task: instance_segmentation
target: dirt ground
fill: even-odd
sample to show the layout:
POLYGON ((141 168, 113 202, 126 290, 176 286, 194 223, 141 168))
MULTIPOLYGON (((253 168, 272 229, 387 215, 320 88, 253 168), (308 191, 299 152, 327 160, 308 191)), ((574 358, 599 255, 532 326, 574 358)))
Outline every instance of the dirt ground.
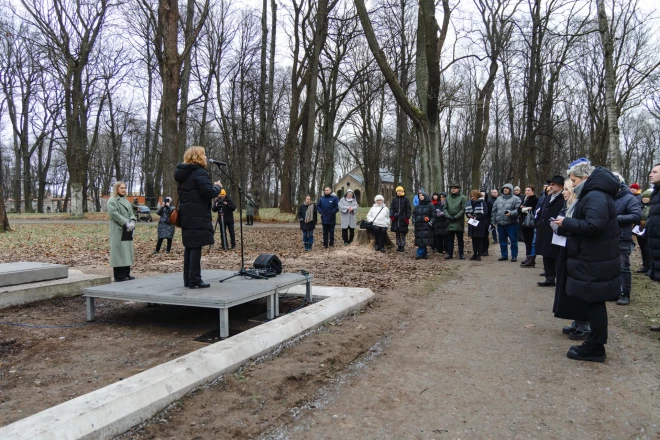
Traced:
MULTIPOLYGON (((610 337, 606 364, 579 363, 564 357, 572 342, 560 333, 565 322, 551 317, 553 290, 536 286, 540 269, 523 269, 513 262, 497 262, 495 246, 482 262, 446 260, 434 252, 429 260, 415 261, 410 246, 406 253, 375 254, 371 249, 355 245, 307 254, 298 249, 299 232, 286 229, 276 231, 279 248, 273 242, 273 230, 248 230, 248 262, 261 252, 278 253, 288 270, 308 269, 315 275, 317 284, 371 287, 378 298, 366 309, 322 327, 237 371, 191 393, 142 425, 122 435, 120 439, 173 439, 260 438, 269 439, 326 438, 358 439, 373 438, 455 439, 462 438, 622 438, 660 439, 660 341, 645 329, 649 318, 635 301, 627 308, 610 303, 610 337)), ((120 320, 75 328, 39 329, 0 325, 0 425, 7 423, 204 346, 193 339, 217 325, 216 313, 202 310, 106 301, 98 309, 99 320, 120 320)), ((60 325, 84 323, 84 302, 78 297, 0 310, 0 321, 60 325)), ((141 257, 134 271, 140 276, 177 270, 182 248, 169 256, 141 257)), ((214 250, 203 259, 202 268, 228 268, 238 263, 237 253, 214 250)), ((660 288, 635 275, 635 288, 649 289, 660 296, 660 288)), ((102 265, 90 264, 82 270, 108 272, 102 265)), ((256 307, 229 317, 259 312, 256 307)))

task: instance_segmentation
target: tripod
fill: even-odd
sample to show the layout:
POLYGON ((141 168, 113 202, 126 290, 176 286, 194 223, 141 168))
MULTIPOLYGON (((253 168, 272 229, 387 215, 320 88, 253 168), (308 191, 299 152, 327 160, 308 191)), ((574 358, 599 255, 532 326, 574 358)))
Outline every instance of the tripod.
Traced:
MULTIPOLYGON (((254 279, 267 279, 267 277, 259 274, 256 270, 245 270, 244 253, 244 247, 242 215, 243 212, 242 207, 242 200, 244 196, 244 191, 231 177, 228 172, 224 170, 220 164, 216 163, 219 169, 228 180, 238 189, 239 195, 239 214, 240 236, 241 266, 238 272, 226 278, 218 281, 221 283, 229 279, 239 276, 248 277, 254 279)), ((258 209, 259 209, 257 205, 253 202, 258 209)))
MULTIPOLYGON (((224 211, 221 203, 218 210, 219 215, 214 226, 213 236, 214 234, 214 237, 219 224, 221 228, 220 236, 221 238, 222 250, 228 250, 229 248, 226 232, 225 224, 224 219, 224 211)), ((209 249, 210 251, 210 246, 209 249)))

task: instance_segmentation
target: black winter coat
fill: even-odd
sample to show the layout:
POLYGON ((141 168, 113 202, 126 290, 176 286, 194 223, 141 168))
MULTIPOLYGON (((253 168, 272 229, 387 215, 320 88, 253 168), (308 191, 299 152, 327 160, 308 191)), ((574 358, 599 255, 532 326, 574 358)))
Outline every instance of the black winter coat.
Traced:
POLYGON ((558 229, 558 234, 567 236, 566 250, 567 266, 566 294, 571 297, 576 297, 587 303, 597 303, 617 299, 621 293, 619 237, 620 233, 613 196, 619 191, 619 181, 607 168, 597 167, 585 182, 580 196, 576 203, 572 218, 564 218, 562 227, 558 229))
POLYGON ((300 229, 304 231, 314 230, 318 220, 318 211, 315 203, 311 203, 309 206, 314 206, 313 221, 305 224, 304 220, 307 212, 308 206, 304 204, 304 203, 300 205, 298 212, 298 217, 300 225, 300 229))
POLYGON ((469 209, 466 205, 466 213, 469 218, 471 216, 475 219, 480 223, 476 226, 468 224, 468 237, 482 238, 487 236, 490 216, 487 205, 483 198, 481 198, 475 201, 468 201, 469 209), (484 212, 477 212, 482 211, 484 212))
POLYGON ((552 196, 548 195, 543 199, 543 203, 537 217, 536 226, 536 255, 541 255, 547 258, 557 258, 559 251, 559 247, 552 244, 552 238, 553 232, 550 223, 550 218, 556 218, 564 206, 564 199, 559 193, 551 203, 552 196))
POLYGON ((449 222, 444 213, 444 207, 439 200, 435 206, 432 202, 433 210, 433 215, 432 219, 434 228, 434 235, 439 236, 444 236, 448 234, 448 230, 447 230, 449 222))
POLYGON ((646 233, 651 262, 651 266, 649 274, 650 278, 655 281, 660 281, 660 184, 655 185, 651 197, 649 215, 646 225, 646 233))
MULTIPOLYGON (((556 276, 555 297, 553 305, 553 312, 555 317, 561 319, 568 319, 582 321, 588 321, 587 308, 587 304, 578 298, 566 295, 566 285, 568 277, 567 268, 567 258, 566 247, 559 247, 559 252, 556 264, 556 276)), ((559 216, 565 217, 566 213, 566 208, 560 212, 559 216)))
POLYGON ((434 242, 434 227, 432 223, 433 211, 434 206, 430 201, 429 197, 425 196, 424 200, 419 203, 414 209, 412 219, 415 229, 415 246, 433 246, 434 242), (425 221, 425 217, 429 219, 429 221, 425 221))
POLYGON ((220 221, 220 215, 219 210, 222 209, 224 218, 224 224, 234 224, 234 218, 233 213, 236 208, 234 201, 227 194, 224 198, 224 200, 220 198, 216 199, 212 209, 213 212, 218 212, 218 221, 220 221), (226 206, 223 202, 227 202, 226 206))
POLYGON ((409 226, 405 221, 405 219, 410 219, 412 211, 412 207, 410 202, 406 196, 395 196, 389 206, 390 212, 390 217, 394 217, 394 219, 391 223, 391 231, 396 232, 407 233, 409 226))
POLYGON ((534 195, 524 198, 518 210, 520 215, 520 223, 522 226, 528 214, 534 216, 536 211, 537 206, 539 199, 534 195), (527 214, 523 213, 522 209, 527 207, 532 208, 527 214))
POLYGON ((212 199, 216 198, 221 191, 220 187, 212 183, 208 173, 202 166, 194 164, 187 164, 179 163, 176 168, 174 177, 178 184, 179 212, 183 246, 191 248, 198 248, 208 245, 214 244, 213 228, 211 208, 212 199))
POLYGON ((635 197, 627 187, 623 187, 617 194, 614 199, 617 215, 618 223, 621 229, 621 234, 619 238, 620 243, 624 246, 624 250, 631 250, 630 246, 633 242, 632 235, 633 224, 638 224, 641 219, 641 204, 635 197))

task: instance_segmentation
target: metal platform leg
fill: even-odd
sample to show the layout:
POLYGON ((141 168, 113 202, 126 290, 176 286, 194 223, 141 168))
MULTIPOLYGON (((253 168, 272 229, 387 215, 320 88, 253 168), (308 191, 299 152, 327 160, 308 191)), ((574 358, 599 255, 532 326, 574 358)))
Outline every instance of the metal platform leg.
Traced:
POLYGON ((308 280, 306 283, 306 294, 305 298, 308 303, 311 303, 312 301, 312 285, 310 280, 308 278, 308 280))
POLYGON ((86 310, 87 320, 88 322, 95 321, 95 307, 94 302, 95 298, 93 297, 86 297, 86 310))
POLYGON ((220 333, 220 337, 223 339, 229 337, 229 329, 228 312, 228 308, 221 308, 223 309, 219 309, 220 333))
POLYGON ((275 308, 275 317, 277 317, 280 315, 279 306, 279 293, 277 292, 275 292, 273 296, 274 296, 275 308))
POLYGON ((276 294, 271 294, 266 297, 267 299, 267 319, 270 320, 274 319, 275 315, 275 310, 276 294))

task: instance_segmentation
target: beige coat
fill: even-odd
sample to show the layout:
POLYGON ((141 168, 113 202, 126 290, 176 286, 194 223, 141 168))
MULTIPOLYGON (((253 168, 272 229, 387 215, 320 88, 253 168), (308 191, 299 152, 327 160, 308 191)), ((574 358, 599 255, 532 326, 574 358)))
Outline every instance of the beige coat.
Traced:
POLYGON ((107 204, 107 209, 110 216, 109 229, 110 253, 110 267, 125 267, 134 265, 134 250, 133 241, 122 241, 121 239, 124 225, 131 219, 134 223, 136 218, 133 212, 132 205, 127 201, 125 197, 110 197, 107 204))

